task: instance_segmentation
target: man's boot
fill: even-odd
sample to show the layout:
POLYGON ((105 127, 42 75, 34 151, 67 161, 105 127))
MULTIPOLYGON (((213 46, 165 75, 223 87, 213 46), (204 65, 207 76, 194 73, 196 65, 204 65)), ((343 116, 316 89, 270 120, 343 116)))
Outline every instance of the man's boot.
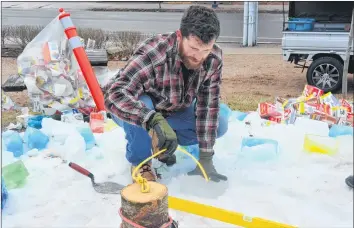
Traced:
MULTIPOLYGON (((152 164, 153 163, 149 162, 145 164, 136 172, 136 175, 140 174, 140 175, 148 181, 152 181, 156 182, 157 181, 157 177, 155 172, 152 166, 152 164)), ((137 166, 132 166, 131 171, 132 174, 133 172, 136 167, 137 166)), ((132 181, 135 182, 135 180, 132 181)))

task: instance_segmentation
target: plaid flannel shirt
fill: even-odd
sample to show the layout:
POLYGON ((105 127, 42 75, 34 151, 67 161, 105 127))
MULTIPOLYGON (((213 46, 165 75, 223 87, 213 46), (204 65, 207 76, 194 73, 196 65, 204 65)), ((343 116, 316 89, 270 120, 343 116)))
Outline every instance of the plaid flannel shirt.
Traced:
POLYGON ((144 127, 149 118, 155 111, 149 109, 141 102, 138 99, 140 95, 145 94, 149 95, 153 99, 156 111, 160 112, 166 117, 173 112, 189 107, 196 97, 196 132, 201 152, 214 152, 213 147, 215 142, 218 123, 220 92, 220 88, 223 62, 222 59, 222 51, 216 44, 202 66, 202 67, 189 77, 185 88, 182 72, 181 60, 178 54, 177 36, 175 32, 174 33, 158 35, 147 40, 139 46, 125 67, 108 84, 104 90, 106 108, 110 112, 128 123, 144 127))

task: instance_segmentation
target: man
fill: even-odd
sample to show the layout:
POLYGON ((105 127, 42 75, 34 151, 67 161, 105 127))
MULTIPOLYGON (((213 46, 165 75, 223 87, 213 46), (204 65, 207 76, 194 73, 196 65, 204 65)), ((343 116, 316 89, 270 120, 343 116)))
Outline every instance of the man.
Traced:
MULTIPOLYGON (((215 168, 212 160, 214 153, 213 147, 216 138, 222 136, 227 130, 227 120, 225 116, 219 116, 220 88, 223 62, 222 61, 222 51, 215 43, 220 33, 220 24, 216 14, 213 10, 200 6, 191 6, 185 13, 181 21, 179 30, 170 34, 158 35, 147 40, 140 45, 128 62, 125 68, 121 70, 108 86, 105 92, 105 104, 113 119, 118 123, 122 119, 127 141, 126 157, 133 167, 136 166, 151 155, 152 141, 156 142, 158 150, 167 149, 158 159, 170 166, 176 162, 175 151, 178 145, 188 145, 199 144, 200 154, 199 159, 210 179, 216 182, 227 180, 226 176, 219 174, 215 168)), ((156 175, 149 162, 140 169, 140 174, 149 181, 156 181, 156 175)), ((198 167, 188 175, 203 175, 198 167)))

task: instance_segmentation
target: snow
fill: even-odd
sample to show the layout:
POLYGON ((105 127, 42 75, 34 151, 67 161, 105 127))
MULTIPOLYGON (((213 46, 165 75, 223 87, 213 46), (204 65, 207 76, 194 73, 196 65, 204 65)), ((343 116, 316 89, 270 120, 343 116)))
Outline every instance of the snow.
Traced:
MULTIPOLYGON (((262 127, 260 118, 254 114, 246 116, 244 121, 230 120, 228 132, 218 140, 215 146, 216 155, 215 162, 218 171, 229 176, 229 181, 221 183, 205 182, 204 178, 181 175, 161 181, 169 188, 169 195, 242 213, 246 215, 275 221, 301 227, 353 227, 353 192, 346 187, 344 179, 353 172, 353 136, 338 136, 339 150, 335 155, 328 155, 304 152, 303 145, 305 133, 329 134, 323 131, 323 123, 304 120, 294 125, 274 125, 262 127), (251 133, 255 137, 271 139, 278 141, 278 150, 275 157, 271 146, 263 145, 252 148, 241 149, 242 139, 251 133), (266 151, 270 151, 268 159, 259 160, 242 155, 253 150, 255 155, 266 156, 266 151), (245 125, 245 121, 251 122, 251 127, 245 125)), ((121 220, 118 214, 120 206, 120 195, 104 195, 95 192, 89 179, 68 167, 68 162, 75 162, 89 170, 95 175, 96 182, 111 181, 127 184, 131 182, 129 163, 125 160, 125 147, 126 143, 123 130, 119 127, 109 132, 95 135, 97 146, 85 152, 85 142, 73 125, 44 118, 42 131, 52 137, 47 149, 39 152, 34 150, 21 157, 30 174, 24 188, 10 190, 7 205, 2 213, 2 224, 4 228, 15 227, 119 227, 121 220), (58 157, 47 157, 52 154, 58 157)), ((235 226, 178 211, 170 210, 170 215, 179 223, 179 227, 233 227, 235 226)), ((16 160, 10 152, 2 151, 2 167, 16 160)))

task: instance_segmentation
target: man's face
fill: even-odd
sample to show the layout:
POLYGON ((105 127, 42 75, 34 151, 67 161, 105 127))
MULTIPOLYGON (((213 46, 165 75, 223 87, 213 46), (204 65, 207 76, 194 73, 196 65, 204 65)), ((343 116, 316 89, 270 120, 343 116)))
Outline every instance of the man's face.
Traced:
POLYGON ((212 40, 209 44, 204 44, 198 37, 190 35, 189 37, 183 38, 179 35, 178 37, 179 45, 179 54, 183 62, 183 63, 186 67, 187 68, 191 70, 199 69, 211 51, 216 40, 212 40))

